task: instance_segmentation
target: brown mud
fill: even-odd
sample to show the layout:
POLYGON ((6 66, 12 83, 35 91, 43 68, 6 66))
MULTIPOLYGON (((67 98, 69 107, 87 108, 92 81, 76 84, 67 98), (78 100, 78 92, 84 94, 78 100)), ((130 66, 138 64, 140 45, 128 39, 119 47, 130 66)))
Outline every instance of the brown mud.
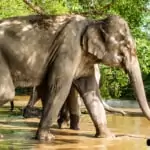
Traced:
MULTIPOLYGON (((51 143, 41 143, 33 139, 35 133, 38 126, 39 119, 37 118, 24 119, 22 116, 21 110, 26 104, 29 97, 28 96, 24 97, 15 97, 15 110, 12 112, 9 111, 10 107, 9 103, 0 109, 0 132, 5 136, 0 139, 0 150, 59 150, 78 150, 82 149, 97 150, 146 150, 150 149, 146 144, 146 138, 150 137, 150 122, 144 117, 139 109, 131 109, 129 108, 124 110, 128 111, 130 115, 128 116, 124 116, 113 114, 107 114, 108 126, 112 132, 113 132, 118 136, 114 139, 94 138, 95 131, 94 127, 90 118, 88 114, 82 114, 80 122, 80 131, 75 131, 68 129, 67 125, 64 125, 62 130, 58 129, 56 125, 51 130, 55 136, 55 140, 51 143), (127 136, 122 136, 124 134, 127 136)), ((38 107, 42 104, 38 103, 37 105, 38 107)))

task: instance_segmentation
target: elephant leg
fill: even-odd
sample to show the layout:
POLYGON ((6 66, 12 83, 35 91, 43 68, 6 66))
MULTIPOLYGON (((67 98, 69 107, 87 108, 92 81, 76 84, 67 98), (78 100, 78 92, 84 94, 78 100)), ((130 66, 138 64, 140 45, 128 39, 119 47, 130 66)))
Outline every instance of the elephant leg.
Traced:
POLYGON ((65 54, 65 56, 62 54, 60 55, 58 55, 57 58, 51 67, 49 72, 48 74, 47 81, 48 85, 46 88, 45 93, 46 95, 44 100, 42 100, 46 103, 44 104, 42 116, 40 121, 38 130, 37 131, 36 138, 40 140, 47 140, 49 141, 53 139, 54 138, 52 134, 50 133, 49 129, 52 124, 56 119, 60 110, 66 99, 69 93, 73 80, 73 79, 77 66, 76 62, 71 59, 65 59, 63 58, 68 54, 65 54), (61 64, 60 62, 61 60, 61 64))
POLYGON ((70 117, 70 129, 77 130, 79 130, 79 126, 80 112, 80 107, 78 93, 77 95, 76 90, 74 86, 72 86, 70 90, 70 92, 67 98, 67 99, 64 104, 59 113, 59 118, 57 122, 58 122, 58 125, 60 129, 61 127, 63 122, 68 122, 70 117))
POLYGON ((33 87, 32 93, 31 94, 30 99, 27 105, 27 107, 33 107, 38 100, 39 97, 37 92, 36 87, 33 87))
POLYGON ((65 121, 66 122, 68 126, 69 122, 69 109, 67 105, 68 105, 68 104, 67 100, 66 100, 61 109, 59 113, 58 120, 57 121, 59 129, 63 128, 62 127, 62 125, 65 121))
POLYGON ((68 107, 70 115, 70 129, 77 130, 79 130, 79 121, 81 112, 80 111, 80 107, 78 95, 74 86, 73 85, 70 91, 70 93, 67 100, 68 104, 68 107))
POLYGON ((40 99, 38 98, 40 98, 38 93, 36 87, 33 87, 32 94, 31 92, 30 98, 27 105, 23 110, 23 117, 28 118, 37 117, 41 116, 41 110, 37 109, 39 108, 34 108, 35 103, 40 99))
POLYGON ((14 101, 10 101, 10 107, 11 105, 10 111, 13 111, 14 109, 14 101))
POLYGON ((98 137, 98 136, 103 137, 114 137, 114 133, 113 135, 107 127, 107 124, 106 115, 102 102, 100 100, 99 89, 95 79, 95 77, 96 76, 92 75, 88 77, 81 78, 74 82, 80 94, 83 99, 85 105, 89 113, 94 124, 96 129, 96 133, 95 136, 98 137))
POLYGON ((9 66, 8 68, 7 64, 3 58, 3 56, 0 51, 0 106, 1 106, 9 101, 12 101, 14 99, 15 93, 15 89, 12 79, 11 74, 9 70, 9 66))

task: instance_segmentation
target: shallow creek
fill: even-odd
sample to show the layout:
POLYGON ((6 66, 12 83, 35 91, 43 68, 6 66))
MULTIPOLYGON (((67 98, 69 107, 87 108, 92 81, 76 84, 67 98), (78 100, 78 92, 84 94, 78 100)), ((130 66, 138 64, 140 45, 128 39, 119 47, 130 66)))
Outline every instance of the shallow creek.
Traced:
MULTIPOLYGON (((29 97, 15 97, 15 109, 13 113, 9 111, 10 107, 9 103, 0 109, 0 132, 5 136, 0 139, 0 150, 50 150, 78 150, 82 149, 97 150, 150 150, 150 147, 146 146, 146 141, 145 137, 150 137, 150 123, 142 114, 139 109, 135 108, 123 108, 132 114, 128 116, 123 116, 116 114, 107 114, 108 126, 112 132, 113 132, 119 137, 112 139, 94 138, 95 130, 91 120, 88 114, 82 114, 80 122, 80 131, 75 131, 68 129, 68 125, 63 125, 63 129, 57 129, 56 124, 51 130, 54 135, 56 139, 51 143, 40 143, 33 139, 38 125, 39 119, 37 118, 23 119, 20 109, 25 106, 29 97), (122 136, 123 133, 127 136, 122 136), (23 99, 23 101, 19 100, 23 99)), ((40 103, 37 105, 40 106, 40 103)))

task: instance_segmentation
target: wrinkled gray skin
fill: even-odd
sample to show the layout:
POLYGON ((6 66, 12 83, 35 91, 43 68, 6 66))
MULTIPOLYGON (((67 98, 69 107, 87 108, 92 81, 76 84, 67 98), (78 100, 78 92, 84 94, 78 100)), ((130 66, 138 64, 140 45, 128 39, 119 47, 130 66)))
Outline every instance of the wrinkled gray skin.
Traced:
POLYGON ((39 86, 42 90, 42 85, 44 85, 46 90, 42 96, 44 103, 44 108, 36 135, 36 139, 51 141, 54 137, 49 130, 51 125, 58 115, 60 109, 68 96, 72 84, 75 84, 76 87, 81 94, 84 102, 94 123, 96 130, 96 136, 109 137, 114 137, 107 127, 106 115, 102 104, 97 97, 97 86, 93 91, 93 85, 95 78, 93 72, 93 65, 97 63, 102 63, 111 66, 119 66, 123 68, 129 76, 132 82, 133 88, 142 110, 149 120, 150 118, 150 111, 147 103, 140 69, 136 53, 134 41, 131 35, 126 21, 118 16, 110 16, 103 20, 99 21, 92 21, 78 15, 63 16, 31 16, 19 17, 4 19, 0 21, 0 102, 1 105, 13 99, 15 95, 15 87, 29 87, 39 86))

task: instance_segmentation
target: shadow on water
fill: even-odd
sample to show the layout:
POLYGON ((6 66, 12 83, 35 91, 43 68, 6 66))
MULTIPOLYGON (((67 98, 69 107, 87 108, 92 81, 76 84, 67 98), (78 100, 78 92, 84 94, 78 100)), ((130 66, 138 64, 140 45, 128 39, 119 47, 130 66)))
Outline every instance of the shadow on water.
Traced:
POLYGON ((150 123, 137 108, 135 109, 126 109, 129 115, 125 116, 108 114, 107 117, 108 122, 108 126, 112 132, 114 132, 118 137, 114 139, 94 138, 95 131, 94 127, 90 118, 88 114, 81 115, 80 126, 80 131, 75 131, 71 130, 64 124, 63 129, 59 130, 56 125, 51 128, 51 132, 54 134, 56 139, 53 142, 49 143, 40 142, 34 139, 35 134, 38 126, 39 120, 38 118, 23 119, 21 109, 24 105, 22 106, 17 98, 17 104, 19 102, 19 106, 15 107, 15 111, 10 113, 8 105, 0 109, 0 131, 4 136, 0 141, 0 150, 44 150, 74 150, 84 149, 97 150, 148 150, 148 147, 146 145, 146 141, 145 137, 148 137, 150 134, 150 123))

